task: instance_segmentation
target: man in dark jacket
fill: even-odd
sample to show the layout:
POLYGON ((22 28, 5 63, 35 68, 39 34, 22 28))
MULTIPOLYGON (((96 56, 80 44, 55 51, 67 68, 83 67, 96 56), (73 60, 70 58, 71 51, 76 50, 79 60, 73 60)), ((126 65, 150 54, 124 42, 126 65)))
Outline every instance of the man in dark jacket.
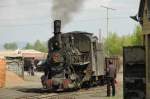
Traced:
POLYGON ((116 73, 116 69, 113 63, 111 62, 113 61, 109 61, 109 63, 107 69, 107 79, 108 77, 107 82, 108 80, 107 85, 107 96, 110 96, 111 90, 111 86, 112 88, 112 96, 115 96, 115 83, 116 73))

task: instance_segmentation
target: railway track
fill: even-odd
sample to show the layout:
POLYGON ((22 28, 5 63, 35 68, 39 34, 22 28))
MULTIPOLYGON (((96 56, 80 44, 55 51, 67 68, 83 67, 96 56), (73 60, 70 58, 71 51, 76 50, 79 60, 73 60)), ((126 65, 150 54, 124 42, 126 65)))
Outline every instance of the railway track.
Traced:
POLYGON ((76 99, 75 96, 69 95, 71 96, 67 95, 58 95, 54 94, 56 95, 52 94, 48 94, 46 95, 38 95, 32 96, 28 96, 17 98, 15 99, 76 99))
POLYGON ((56 93, 42 94, 30 96, 25 96, 17 98, 15 99, 77 99, 76 96, 78 96, 82 94, 92 94, 96 92, 97 91, 102 92, 100 91, 105 91, 106 88, 104 87, 98 87, 94 88, 91 88, 87 90, 86 89, 82 89, 78 91, 72 92, 68 92, 56 93))

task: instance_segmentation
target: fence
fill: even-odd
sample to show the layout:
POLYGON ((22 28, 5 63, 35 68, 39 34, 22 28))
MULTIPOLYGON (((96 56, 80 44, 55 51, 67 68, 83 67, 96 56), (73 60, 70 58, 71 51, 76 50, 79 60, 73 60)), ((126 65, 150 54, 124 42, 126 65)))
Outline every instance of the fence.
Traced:
POLYGON ((22 57, 6 57, 7 64, 7 68, 9 71, 13 71, 15 73, 19 76, 23 78, 24 78, 24 70, 23 61, 22 57))

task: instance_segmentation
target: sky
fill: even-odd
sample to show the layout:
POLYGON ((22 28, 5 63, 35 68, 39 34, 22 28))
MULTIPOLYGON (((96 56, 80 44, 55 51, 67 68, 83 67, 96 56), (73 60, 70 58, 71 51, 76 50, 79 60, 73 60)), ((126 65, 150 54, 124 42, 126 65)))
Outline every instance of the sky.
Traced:
MULTIPOLYGON (((52 0, 0 0, 0 43, 1 45, 7 42, 33 42, 37 40, 46 41, 53 35, 53 27, 52 10, 51 10, 53 5, 52 0)), ((71 18, 72 18, 69 23, 64 26, 63 25, 62 32, 77 31, 85 31, 93 33, 97 36, 100 30, 103 36, 105 37, 107 33, 106 28, 107 27, 106 22, 107 24, 106 17, 106 9, 100 6, 106 6, 112 8, 116 10, 109 10, 109 32, 115 32, 119 35, 125 35, 133 33, 133 32, 135 28, 138 23, 131 19, 130 20, 130 16, 136 15, 138 11, 139 5, 140 0, 84 0, 83 4, 79 6, 80 10, 75 12, 71 14, 71 18)))

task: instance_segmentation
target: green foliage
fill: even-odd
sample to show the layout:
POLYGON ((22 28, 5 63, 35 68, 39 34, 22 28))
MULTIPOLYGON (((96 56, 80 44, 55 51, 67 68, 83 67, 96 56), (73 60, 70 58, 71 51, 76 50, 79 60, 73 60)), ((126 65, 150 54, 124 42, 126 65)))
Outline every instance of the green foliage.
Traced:
POLYGON ((47 48, 45 43, 43 41, 43 43, 39 41, 41 40, 37 40, 34 44, 34 49, 42 52, 47 52, 47 48))
POLYGON ((105 53, 111 55, 122 55, 123 50, 123 46, 127 46, 142 45, 143 43, 143 41, 142 30, 140 26, 137 26, 134 31, 132 35, 128 35, 122 36, 119 37, 116 33, 110 33, 110 35, 105 39, 104 44, 105 53))
POLYGON ((45 42, 40 42, 42 41, 38 40, 37 41, 36 40, 34 44, 27 43, 25 47, 23 48, 26 49, 32 49, 37 50, 43 52, 47 52, 47 46, 45 42))
POLYGON ((114 55, 121 54, 121 50, 122 42, 121 38, 115 33, 110 33, 110 34, 106 39, 104 43, 105 47, 106 48, 104 48, 107 54, 114 55))
POLYGON ((32 44, 29 43, 28 42, 24 48, 25 49, 33 49, 33 48, 32 44))
POLYGON ((18 48, 16 43, 14 42, 10 43, 6 43, 3 45, 5 49, 10 50, 16 50, 18 48))
POLYGON ((133 35, 131 37, 131 44, 134 45, 142 45, 143 43, 143 41, 142 30, 140 26, 137 26, 135 30, 134 31, 133 35))

